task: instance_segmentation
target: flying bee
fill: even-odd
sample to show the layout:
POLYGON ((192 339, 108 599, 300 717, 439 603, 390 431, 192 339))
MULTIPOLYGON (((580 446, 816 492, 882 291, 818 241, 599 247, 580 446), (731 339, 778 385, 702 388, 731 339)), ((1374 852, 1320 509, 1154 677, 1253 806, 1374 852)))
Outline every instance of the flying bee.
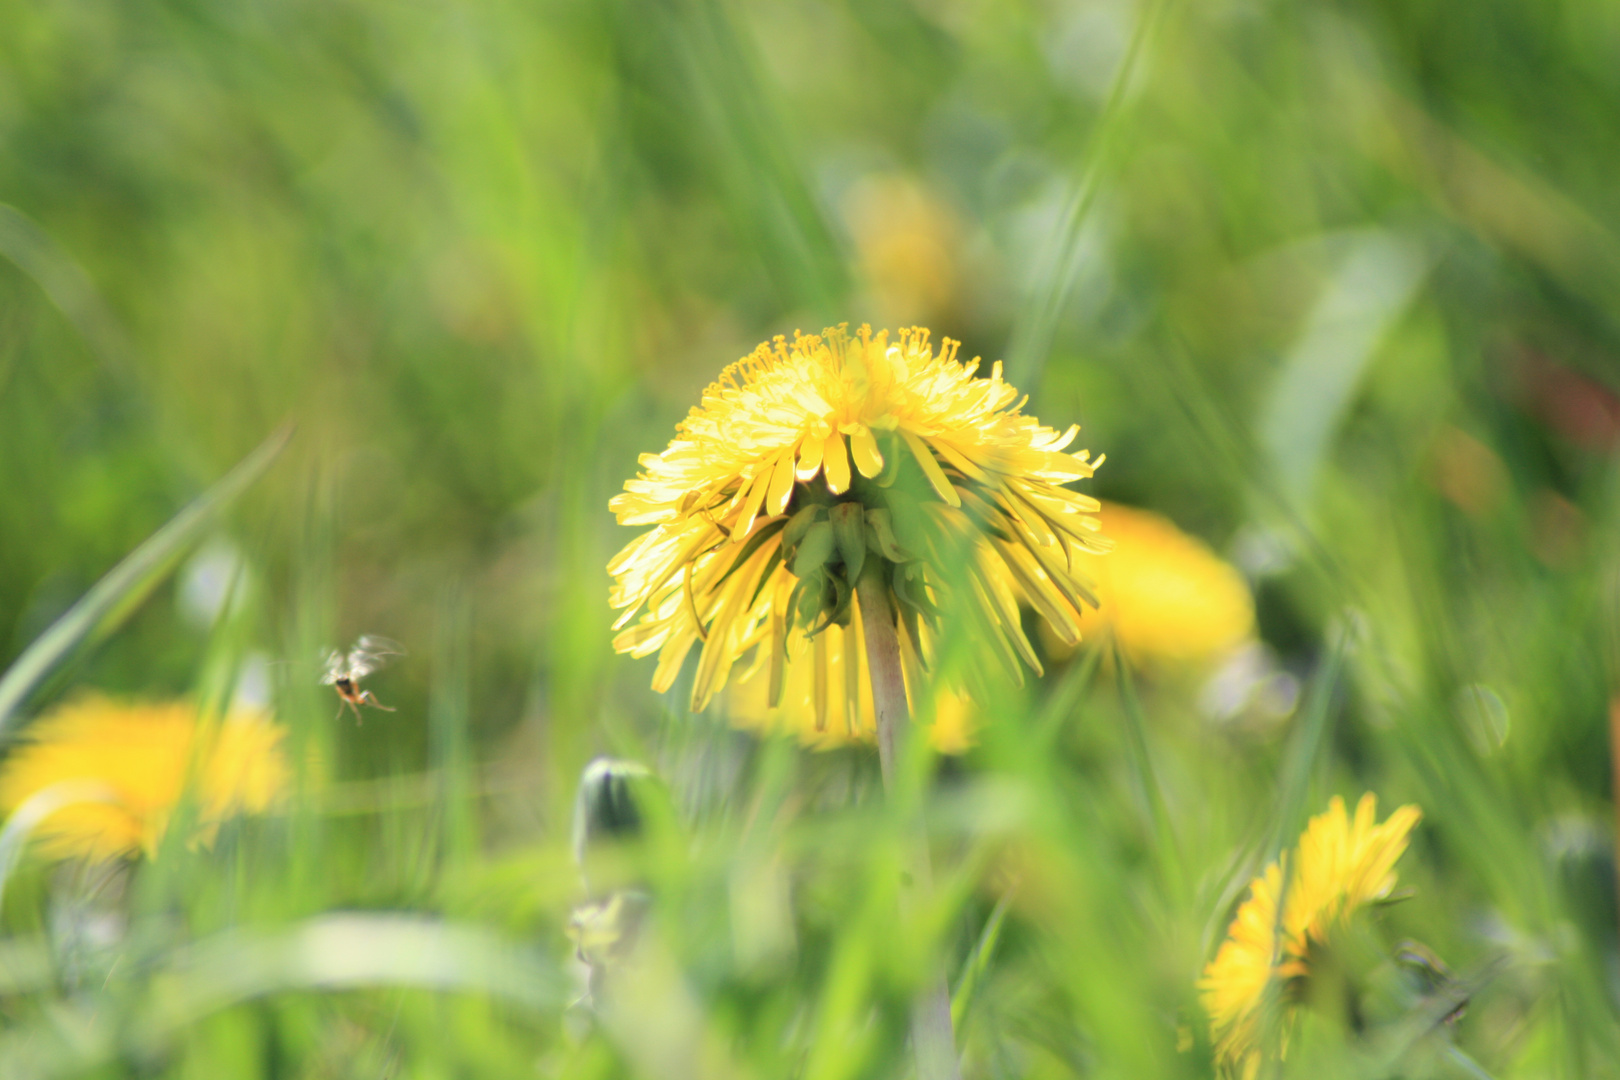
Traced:
POLYGON ((333 686, 341 700, 338 716, 345 705, 354 712, 358 725, 363 720, 358 706, 365 705, 391 712, 396 709, 381 704, 371 691, 360 689, 361 680, 385 666, 392 657, 406 655, 403 647, 390 639, 377 635, 367 634, 360 637, 346 654, 337 650, 330 650, 325 659, 325 673, 320 682, 333 686))

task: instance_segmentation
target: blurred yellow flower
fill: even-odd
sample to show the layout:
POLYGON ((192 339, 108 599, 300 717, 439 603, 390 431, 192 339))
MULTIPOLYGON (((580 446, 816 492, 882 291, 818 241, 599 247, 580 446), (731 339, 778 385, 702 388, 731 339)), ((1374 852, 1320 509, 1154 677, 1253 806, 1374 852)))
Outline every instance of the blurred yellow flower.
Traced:
MULTIPOLYGON (((1249 898, 1241 905, 1215 958, 1206 967, 1198 986, 1210 1021, 1217 1062, 1224 1073, 1249 1078, 1257 1073, 1263 1052, 1263 1013, 1267 994, 1277 979, 1278 1001, 1285 1001, 1284 988, 1309 976, 1312 947, 1326 943, 1336 926, 1346 923, 1360 907, 1389 896, 1395 884, 1394 865, 1404 851, 1422 812, 1415 806, 1400 807, 1382 824, 1375 824, 1376 798, 1370 792, 1361 798, 1352 821, 1341 798, 1334 796, 1326 812, 1311 819, 1292 857, 1270 864, 1252 884, 1249 898), (1286 894, 1282 883, 1291 864, 1286 894)), ((1283 1012, 1278 1047, 1285 1045, 1291 1005, 1283 1012)))
POLYGON ((1081 608, 1091 594, 1076 570, 1082 553, 1105 551, 1094 500, 1061 486, 1091 476, 1096 464, 1085 451, 1063 452, 1079 430, 1056 431, 1021 413, 1018 392, 1002 379, 999 362, 987 379, 956 359, 957 344, 947 339, 937 355, 924 328, 848 335, 841 326, 813 336, 778 337, 721 374, 662 454, 642 456, 642 470, 609 505, 623 525, 653 525, 610 561, 617 650, 637 656, 659 654, 654 689, 668 690, 693 646, 702 645, 691 695, 692 709, 703 709, 726 685, 734 664, 755 649, 765 674, 767 706, 781 706, 790 681, 808 688, 815 731, 826 731, 834 694, 844 694, 851 717, 871 708, 854 586, 864 570, 883 575, 908 672, 920 672, 943 625, 956 621, 1016 676, 1020 659, 1038 672, 1039 662, 1020 625, 1019 601, 1029 602, 1068 644, 1079 641, 1081 608))
POLYGON ((289 772, 281 745, 286 731, 258 710, 239 709, 216 721, 185 702, 122 704, 95 695, 73 701, 33 724, 23 740, 0 762, 0 807, 8 816, 34 797, 75 784, 92 784, 104 797, 67 803, 47 813, 33 833, 52 857, 82 856, 98 860, 154 852, 176 808, 188 791, 194 793, 200 840, 209 842, 221 821, 236 814, 266 811, 286 790, 289 772))
POLYGON ((1219 658, 1250 637, 1254 629, 1254 607, 1250 591, 1241 574, 1199 540, 1186 534, 1160 514, 1107 502, 1101 512, 1114 549, 1105 559, 1086 556, 1085 572, 1092 578, 1101 605, 1082 614, 1081 631, 1091 635, 1105 627, 1110 628, 1125 652, 1136 660, 1187 663, 1219 658))
POLYGON ((868 176, 852 186, 843 204, 862 275, 871 290, 873 303, 888 316, 906 320, 926 318, 949 310, 959 288, 956 259, 962 245, 957 221, 947 205, 920 183, 899 175, 868 176))

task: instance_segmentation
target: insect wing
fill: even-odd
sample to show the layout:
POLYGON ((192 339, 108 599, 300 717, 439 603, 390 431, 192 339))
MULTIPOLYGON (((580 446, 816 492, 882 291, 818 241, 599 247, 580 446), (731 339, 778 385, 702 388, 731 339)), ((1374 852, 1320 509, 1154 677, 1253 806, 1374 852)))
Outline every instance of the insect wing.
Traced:
POLYGON ((348 664, 343 654, 336 650, 327 650, 322 662, 325 669, 321 679, 322 685, 332 685, 348 675, 348 664))
POLYGON ((367 634, 360 636, 355 645, 355 649, 376 656, 402 656, 407 655, 404 647, 394 640, 380 635, 367 634))
POLYGON ((348 658, 348 671, 350 677, 357 680, 378 670, 390 661, 391 657, 404 655, 404 649, 398 643, 379 635, 366 634, 361 637, 350 652, 348 658))

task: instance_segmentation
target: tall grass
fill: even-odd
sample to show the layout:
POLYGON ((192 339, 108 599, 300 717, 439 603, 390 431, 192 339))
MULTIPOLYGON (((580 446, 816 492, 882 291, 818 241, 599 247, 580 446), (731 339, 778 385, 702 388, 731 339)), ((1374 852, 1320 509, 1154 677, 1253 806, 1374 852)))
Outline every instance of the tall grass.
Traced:
POLYGON ((1384 1012, 1359 1031, 1310 1013, 1280 1073, 1319 1076, 1620 1076, 1613 803, 1608 727, 1615 677, 1620 208, 1614 196, 1620 19, 1611 3, 1070 2, 635 3, 45 2, 0 4, 0 662, 29 676, 5 737, 86 686, 128 696, 224 698, 245 674, 266 684, 301 778, 285 810, 111 869, 24 858, 6 881, 0 920, 0 1077, 882 1077, 905 1071, 908 1004, 934 959, 949 972, 966 1076, 1209 1077, 1214 1066, 1195 984, 1250 879, 1336 794, 1419 804, 1425 815, 1399 873, 1413 894, 1372 920, 1385 956, 1409 938, 1445 959, 1470 1005, 1438 1025, 1417 989, 1383 972, 1384 1012), (1246 569, 1265 647, 1302 690, 1288 717, 1210 718, 1203 671, 1122 662, 1104 637, 997 699, 970 754, 913 763, 933 835, 935 904, 902 923, 896 881, 912 805, 884 801, 873 754, 755 738, 648 691, 649 665, 611 654, 604 563, 627 538, 604 504, 722 367, 767 336, 839 321, 924 322, 988 359, 1008 357, 1035 413, 1109 456, 1090 491, 1161 511, 1246 569), (568 844, 575 778, 601 752, 653 765, 669 797, 636 860, 654 902, 638 992, 613 1016, 585 1004, 566 924, 584 895, 568 844), (30 650, 111 570, 289 419, 297 432, 278 460, 208 528, 204 541, 109 634, 60 636, 47 673, 30 650), (338 719, 314 657, 367 631, 399 638, 411 654, 371 684, 397 713, 338 719), (199 606, 209 564, 235 575, 231 603, 199 606))

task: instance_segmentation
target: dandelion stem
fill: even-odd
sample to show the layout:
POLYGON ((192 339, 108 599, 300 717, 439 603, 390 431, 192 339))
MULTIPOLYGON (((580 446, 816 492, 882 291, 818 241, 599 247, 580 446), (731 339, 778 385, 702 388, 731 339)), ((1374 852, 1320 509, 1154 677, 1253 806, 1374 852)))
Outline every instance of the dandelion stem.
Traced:
MULTIPOLYGON (((903 759, 911 720, 903 677, 896 625, 879 559, 869 559, 856 587, 873 695, 880 763, 886 793, 893 799, 899 783, 898 768, 903 759)), ((912 1045, 919 1080, 959 1080, 960 1075, 953 1035, 950 994, 943 967, 936 962, 911 1010, 912 1045)), ((925 836, 919 818, 908 841, 908 872, 901 893, 902 918, 916 911, 932 889, 931 870, 925 836)))

